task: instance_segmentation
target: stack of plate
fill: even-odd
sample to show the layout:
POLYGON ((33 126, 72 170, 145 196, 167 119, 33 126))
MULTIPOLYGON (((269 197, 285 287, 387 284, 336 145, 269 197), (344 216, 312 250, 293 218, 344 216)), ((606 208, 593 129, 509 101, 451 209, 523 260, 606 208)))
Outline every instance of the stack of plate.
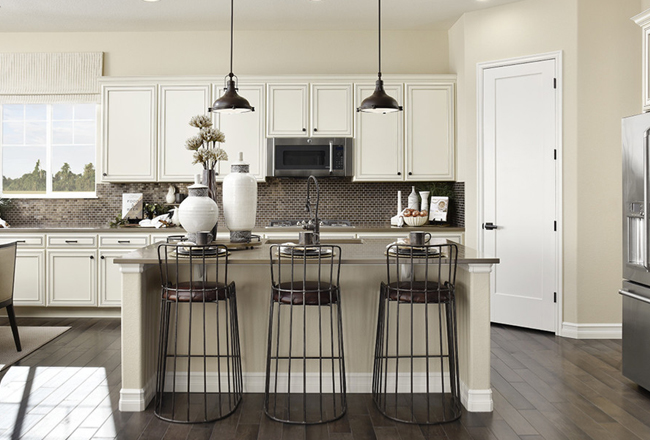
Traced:
POLYGON ((408 256, 409 258, 412 254, 415 257, 419 257, 432 256, 436 256, 440 253, 439 248, 435 247, 420 247, 400 246, 391 246, 388 251, 390 255, 408 256))
POLYGON ((328 257, 332 255, 332 249, 328 248, 313 247, 305 246, 299 246, 291 244, 285 244, 280 247, 280 254, 285 256, 304 257, 328 257))
POLYGON ((205 247, 199 247, 187 246, 185 247, 178 247, 178 254, 188 256, 202 256, 211 257, 219 255, 222 255, 226 253, 226 249, 222 248, 218 248, 215 246, 205 247))

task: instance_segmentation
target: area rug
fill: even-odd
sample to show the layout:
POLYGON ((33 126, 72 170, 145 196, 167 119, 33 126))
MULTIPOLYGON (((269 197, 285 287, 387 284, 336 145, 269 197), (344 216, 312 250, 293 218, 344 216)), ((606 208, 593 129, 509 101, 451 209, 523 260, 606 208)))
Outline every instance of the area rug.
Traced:
POLYGON ((21 352, 17 352, 10 326, 0 326, 0 371, 8 367, 19 360, 25 357, 52 340, 69 330, 71 327, 62 326, 60 327, 36 326, 19 326, 18 329, 22 350, 21 352))

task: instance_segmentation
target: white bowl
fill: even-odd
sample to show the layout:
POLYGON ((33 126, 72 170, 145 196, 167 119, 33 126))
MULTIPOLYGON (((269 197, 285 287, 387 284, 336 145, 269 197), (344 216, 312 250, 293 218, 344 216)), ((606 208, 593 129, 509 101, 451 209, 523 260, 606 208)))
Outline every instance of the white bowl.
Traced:
POLYGON ((416 227, 424 225, 428 220, 428 216, 424 216, 408 217, 404 216, 404 221, 406 225, 416 227))

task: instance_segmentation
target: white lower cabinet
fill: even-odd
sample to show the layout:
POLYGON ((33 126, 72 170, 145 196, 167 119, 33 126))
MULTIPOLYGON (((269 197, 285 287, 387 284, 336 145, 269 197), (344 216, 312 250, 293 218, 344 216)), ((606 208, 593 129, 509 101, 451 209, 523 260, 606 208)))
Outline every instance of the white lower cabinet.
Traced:
POLYGON ((121 279, 120 266, 114 263, 115 259, 135 250, 136 249, 121 249, 119 250, 100 250, 99 265, 99 293, 98 291, 99 306, 108 307, 121 307, 121 279))
POLYGON ((17 253, 14 290, 14 305, 19 306, 31 305, 40 306, 46 305, 45 296, 45 250, 23 250, 19 249, 17 253))
POLYGON ((51 250, 47 249, 47 306, 97 306, 97 249, 76 249, 72 250, 64 249, 51 250))
MULTIPOLYGON (((410 230, 404 229, 397 229, 387 232, 361 232, 357 234, 358 238, 363 239, 382 238, 391 239, 408 238, 410 230)), ((446 239, 459 244, 464 244, 464 232, 437 232, 439 231, 432 232, 425 229, 420 229, 432 235, 432 239, 446 239)))
POLYGON ((45 234, 23 234, 17 233, 7 234, 3 233, 0 236, 0 244, 12 242, 18 242, 15 274, 14 293, 14 304, 18 306, 42 306, 46 305, 45 294, 45 234))

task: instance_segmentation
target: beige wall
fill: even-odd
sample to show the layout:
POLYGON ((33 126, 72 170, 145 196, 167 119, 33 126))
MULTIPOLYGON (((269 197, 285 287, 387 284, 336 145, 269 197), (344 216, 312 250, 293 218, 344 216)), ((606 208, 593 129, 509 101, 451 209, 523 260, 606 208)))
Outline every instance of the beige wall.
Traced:
POLYGON ((641 12, 639 1, 629 0, 578 0, 578 69, 578 161, 577 176, 578 212, 577 273, 578 295, 578 311, 577 322, 620 322, 620 300, 617 293, 622 275, 620 257, 622 253, 621 239, 622 233, 621 208, 621 117, 641 112, 641 29, 629 18, 641 12), (603 255, 602 249, 609 250, 603 255))
POLYGON ((476 157, 476 67, 478 63, 562 50, 563 64, 563 212, 564 242, 563 259, 564 321, 576 323, 620 323, 620 301, 616 293, 621 281, 620 162, 620 117, 640 112, 640 31, 629 18, 641 11, 640 0, 526 0, 521 2, 466 14, 449 31, 450 68, 458 74, 458 117, 459 123, 458 146, 459 180, 466 181, 466 243, 470 246, 477 246, 476 187, 477 164, 476 157))
MULTIPOLYGON (((104 75, 109 76, 176 75, 224 75, 228 73, 229 53, 229 32, 144 32, 140 33, 1 33, 0 52, 46 52, 105 51, 104 75)), ((316 31, 312 32, 278 31, 240 31, 235 34, 234 70, 236 74, 297 74, 374 73, 377 69, 377 33, 372 31, 316 31)), ((383 47, 382 70, 386 73, 449 73, 447 32, 441 31, 388 31, 383 34, 382 43, 383 47)))

